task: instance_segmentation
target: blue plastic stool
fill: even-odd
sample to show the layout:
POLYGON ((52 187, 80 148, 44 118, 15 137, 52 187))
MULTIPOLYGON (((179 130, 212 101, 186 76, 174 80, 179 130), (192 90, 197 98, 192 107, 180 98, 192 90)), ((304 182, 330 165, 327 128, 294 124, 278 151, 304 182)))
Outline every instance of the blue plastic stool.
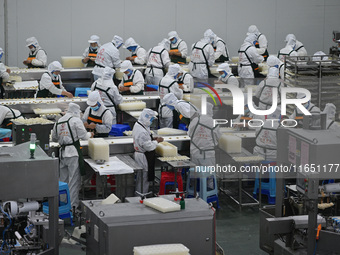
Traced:
POLYGON ((88 96, 87 93, 88 90, 91 90, 91 88, 90 88, 79 87, 75 89, 75 97, 86 97, 88 96))
MULTIPOLYGON (((273 166, 270 166, 269 169, 269 178, 267 182, 261 180, 261 194, 267 195, 268 199, 268 204, 275 204, 276 198, 276 180, 275 173, 273 170, 273 166)), ((257 198, 257 194, 259 194, 259 173, 256 173, 253 195, 254 198, 257 198)), ((261 165, 267 164, 265 165, 272 164, 275 162, 265 161, 261 163, 263 164, 261 165)))
MULTIPOLYGON (((69 188, 67 183, 59 181, 59 209, 58 207, 59 217, 61 219, 70 218, 71 226, 73 226, 73 216, 71 210, 72 209, 71 204, 69 188)), ((48 202, 44 202, 46 203, 43 203, 43 211, 45 214, 49 214, 49 209, 48 202)))
POLYGON ((196 190, 201 198, 208 203, 212 202, 216 202, 217 206, 217 208, 221 208, 219 207, 218 194, 218 190, 216 178, 216 173, 211 173, 205 172, 195 171, 195 168, 190 168, 189 171, 187 179, 186 189, 187 193, 187 197, 192 197, 194 196, 194 192, 195 186, 194 188, 193 182, 196 178, 197 179, 197 183, 196 190), (212 177, 213 184, 213 188, 208 187, 208 182, 212 177))

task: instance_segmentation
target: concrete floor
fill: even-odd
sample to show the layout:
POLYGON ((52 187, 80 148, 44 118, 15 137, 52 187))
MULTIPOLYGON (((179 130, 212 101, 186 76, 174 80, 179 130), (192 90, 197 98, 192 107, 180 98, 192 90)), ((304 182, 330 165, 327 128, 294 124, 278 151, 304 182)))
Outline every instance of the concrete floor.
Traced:
MULTIPOLYGON (((236 204, 224 194, 220 194, 220 209, 217 210, 216 214, 217 230, 216 228, 217 241, 224 251, 225 255, 258 255, 267 254, 259 248, 259 212, 258 207, 244 207, 241 212, 236 204)), ((86 254, 85 251, 76 250, 60 247, 60 255, 69 255, 86 254)), ((72 228, 67 222, 65 228, 72 232, 72 228)), ((192 254, 195 255, 202 255, 200 254, 192 254)))

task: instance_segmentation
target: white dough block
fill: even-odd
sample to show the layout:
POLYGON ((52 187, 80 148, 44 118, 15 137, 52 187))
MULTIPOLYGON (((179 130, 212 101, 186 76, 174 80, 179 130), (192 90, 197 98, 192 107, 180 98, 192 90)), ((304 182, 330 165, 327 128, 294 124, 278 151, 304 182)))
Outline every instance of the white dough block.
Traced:
POLYGON ((232 63, 238 63, 239 61, 239 57, 232 57, 232 60, 231 58, 232 63))
POLYGON ((94 160, 102 160, 109 161, 109 143, 102 138, 90 138, 88 142, 88 153, 90 157, 94 160))
POLYGON ((166 142, 161 142, 160 144, 159 142, 156 148, 156 153, 162 156, 163 157, 174 157, 178 155, 178 148, 170 143, 166 142))
POLYGON ((183 245, 181 244, 162 244, 160 245, 154 245, 144 246, 134 247, 134 255, 189 255, 189 249, 183 245))
POLYGON ((219 141, 219 147, 223 150, 228 153, 241 153, 241 149, 242 139, 239 137, 234 136, 230 135, 222 135, 219 141))
POLYGON ((61 63, 64 69, 65 68, 82 68, 84 67, 84 63, 82 61, 83 56, 62 56, 61 59, 61 63))
POLYGON ((169 212, 180 211, 180 205, 172 201, 159 197, 156 197, 152 198, 144 199, 143 204, 159 211, 164 213, 169 212))
POLYGON ((158 135, 186 135, 187 133, 188 132, 183 130, 171 128, 161 128, 163 129, 159 129, 157 132, 158 135))
POLYGON ((142 101, 126 101, 120 104, 119 103, 119 108, 124 111, 138 110, 142 110, 142 109, 146 108, 146 102, 142 101))
POLYGON ((61 109, 57 108, 49 108, 45 109, 39 108, 35 108, 37 109, 33 109, 34 113, 39 115, 46 114, 57 114, 61 113, 61 109))
POLYGON ((10 75, 9 80, 8 78, 9 81, 22 82, 22 77, 20 76, 12 75, 14 76, 10 75))

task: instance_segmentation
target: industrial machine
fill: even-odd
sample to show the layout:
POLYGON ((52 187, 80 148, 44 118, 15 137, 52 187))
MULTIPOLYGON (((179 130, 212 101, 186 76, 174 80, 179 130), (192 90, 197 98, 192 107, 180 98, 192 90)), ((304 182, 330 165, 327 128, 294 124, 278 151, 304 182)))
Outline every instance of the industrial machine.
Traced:
POLYGON ((58 233, 63 233, 63 221, 58 220, 58 172, 59 166, 57 158, 50 158, 46 154, 39 146, 34 146, 28 142, 12 147, 4 147, 0 148, 0 177, 1 181, 0 190, 0 232, 2 237, 0 241, 0 254, 52 254, 57 255, 60 237, 58 233), (42 214, 41 205, 44 200, 48 200, 49 204, 49 216, 42 214))
POLYGON ((278 152, 277 165, 290 166, 290 172, 276 172, 277 185, 276 190, 276 208, 266 208, 261 210, 260 225, 260 248, 270 254, 338 254, 340 247, 340 232, 338 220, 340 213, 338 206, 340 193, 340 187, 339 183, 340 175, 337 169, 340 163, 338 153, 340 149, 340 136, 335 132, 319 128, 324 126, 321 122, 318 130, 314 124, 311 130, 310 121, 307 117, 304 123, 305 129, 278 128, 278 152), (335 181, 335 183, 327 183, 335 181))
MULTIPOLYGON (((87 254, 108 254, 112 255, 117 254, 121 255, 132 254, 133 247, 147 245, 160 244, 181 243, 190 249, 190 254, 203 254, 210 255, 215 254, 214 212, 207 203, 200 199, 192 198, 185 201, 186 205, 184 210, 165 213, 156 210, 141 204, 138 197, 127 198, 128 203, 120 203, 112 205, 102 205, 100 201, 83 201, 86 213, 87 250, 87 254)), ((171 195, 169 199, 173 200, 175 195, 171 195)))
POLYGON ((338 31, 333 31, 333 42, 337 44, 336 46, 332 46, 329 51, 329 54, 334 55, 335 55, 339 56, 340 54, 340 52, 338 48, 339 43, 336 41, 340 40, 340 32, 338 31))

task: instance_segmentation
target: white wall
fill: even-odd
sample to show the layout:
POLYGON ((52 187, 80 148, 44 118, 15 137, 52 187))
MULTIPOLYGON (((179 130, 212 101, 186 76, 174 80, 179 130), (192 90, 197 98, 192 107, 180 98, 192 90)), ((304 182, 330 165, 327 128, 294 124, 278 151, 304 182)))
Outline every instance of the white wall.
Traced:
MULTIPOLYGON (((269 53, 276 54, 284 45, 283 41, 287 33, 294 33, 303 44, 311 55, 320 49, 327 53, 332 45, 332 30, 340 30, 340 0, 188 0, 122 0, 118 1, 108 0, 99 0, 95 1, 85 0, 8 0, 9 30, 8 38, 9 46, 5 50, 9 52, 8 66, 23 66, 22 62, 27 56, 28 50, 25 46, 25 39, 31 36, 36 36, 41 46, 47 51, 49 61, 60 60, 60 56, 80 56, 88 45, 87 40, 91 34, 99 35, 102 43, 110 42, 114 34, 122 36, 125 40, 131 36, 147 50, 156 45, 172 30, 176 30, 182 38, 190 45, 201 38, 206 28, 211 28, 217 35, 226 40, 231 55, 235 56, 244 39, 248 26, 255 23, 261 32, 265 34, 269 42, 269 53)), ((3 33, 4 29, 4 22, 0 23, 0 47, 4 47, 3 33)), ((128 55, 127 50, 121 49, 121 59, 128 55)), ((3 13, 0 7, 0 20, 3 21, 3 13)), ((0 0, 0 6, 3 6, 4 0, 0 0)))

